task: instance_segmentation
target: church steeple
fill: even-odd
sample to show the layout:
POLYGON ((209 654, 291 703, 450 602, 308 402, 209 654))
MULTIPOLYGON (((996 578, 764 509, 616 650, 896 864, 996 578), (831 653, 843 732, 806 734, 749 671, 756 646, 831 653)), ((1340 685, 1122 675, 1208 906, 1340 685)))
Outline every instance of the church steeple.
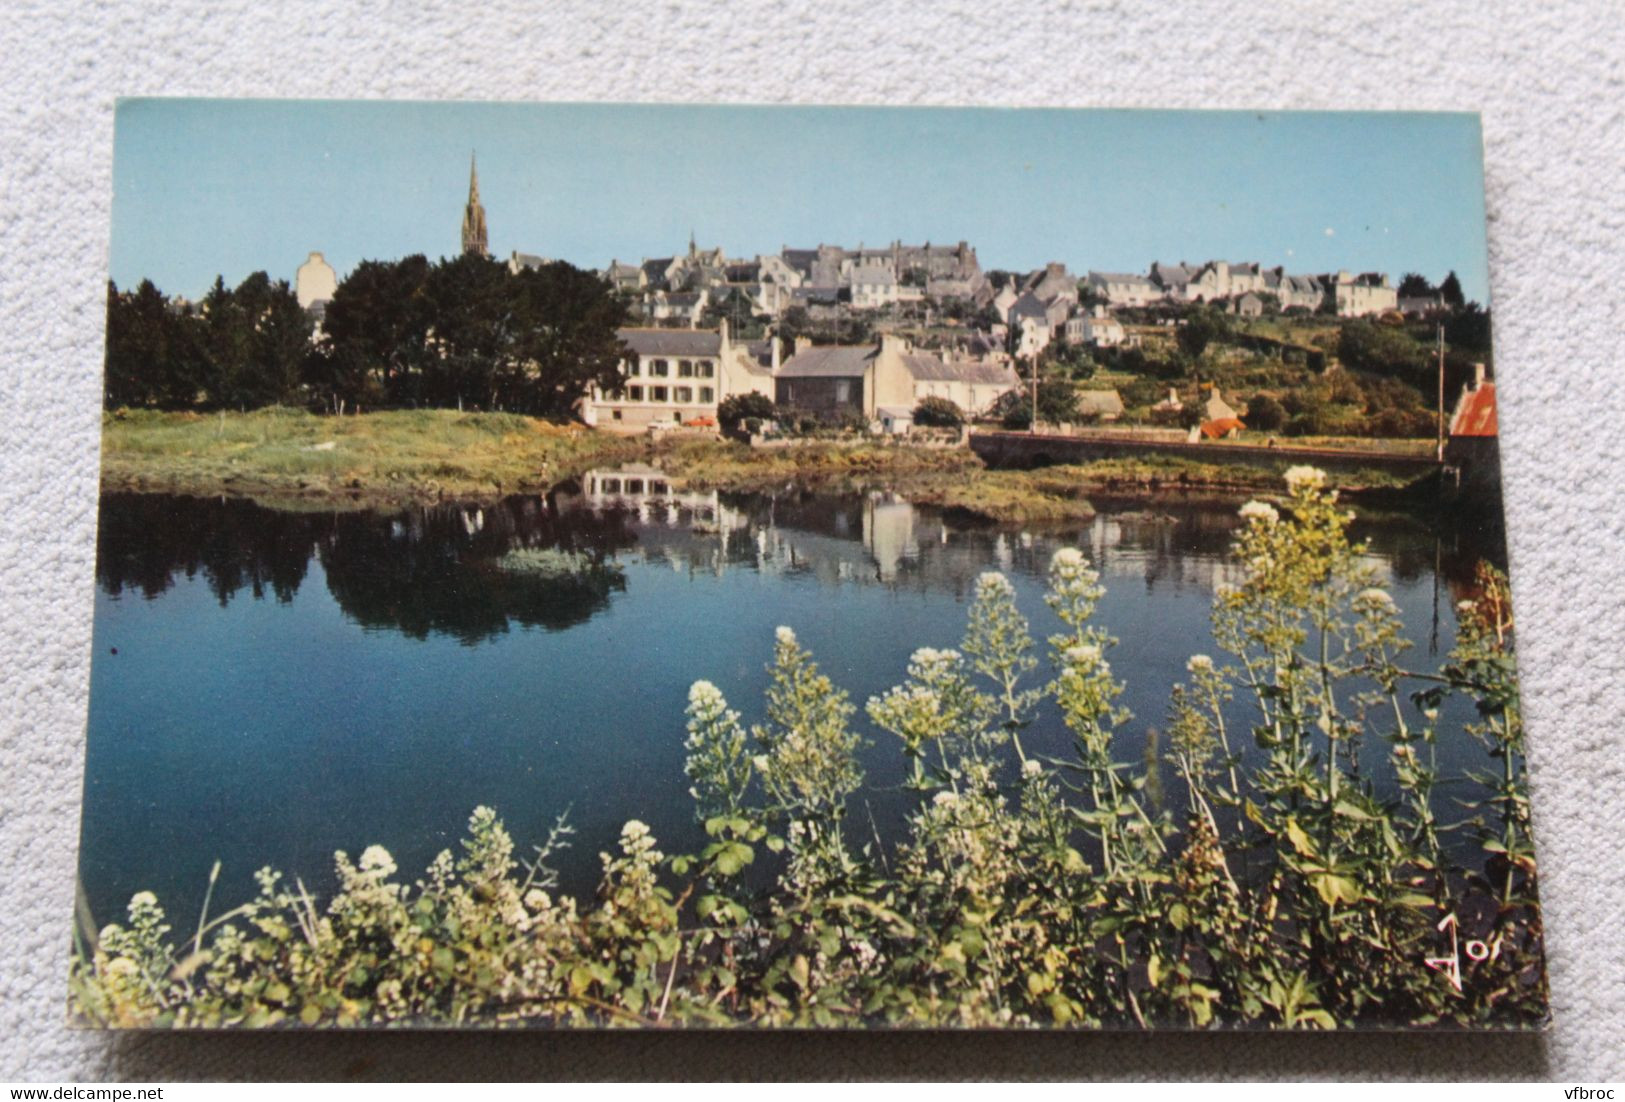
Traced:
POLYGON ((469 193, 462 221, 462 250, 465 255, 489 256, 487 227, 485 211, 479 197, 477 166, 472 153, 469 193))

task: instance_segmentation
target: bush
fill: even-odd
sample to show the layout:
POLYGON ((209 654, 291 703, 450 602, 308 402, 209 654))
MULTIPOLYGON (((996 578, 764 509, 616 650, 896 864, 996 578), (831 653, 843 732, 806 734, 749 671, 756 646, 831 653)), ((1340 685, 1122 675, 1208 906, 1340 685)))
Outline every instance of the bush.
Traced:
POLYGON ((1268 394, 1258 394, 1253 397, 1248 405, 1244 420, 1248 427, 1261 432, 1278 432, 1285 424, 1287 419, 1286 411, 1280 402, 1268 394))
POLYGON ((775 406, 773 400, 764 394, 752 391, 728 396, 718 404, 718 421, 725 428, 734 429, 745 419, 770 420, 775 416, 775 406))
POLYGON ((920 401, 913 412, 913 421, 915 425, 923 427, 958 428, 965 422, 965 416, 956 403, 946 398, 935 396, 928 396, 920 401))
POLYGON ((260 895, 176 940, 154 895, 136 894, 124 923, 83 933, 70 976, 72 1010, 88 1021, 130 1027, 431 1024, 1165 1027, 1538 1026, 1547 999, 1506 578, 1484 566, 1459 607, 1456 644, 1441 669, 1410 671, 1395 601, 1346 532, 1350 521, 1319 470, 1292 468, 1281 505, 1247 502, 1233 550, 1240 574, 1213 601, 1213 638, 1235 664, 1196 654, 1170 693, 1164 762, 1179 779, 1179 799, 1155 800, 1147 767, 1117 759, 1127 714, 1107 632, 1093 618, 1104 588, 1082 552, 1065 547, 1050 560, 1046 601, 1060 629, 1048 639, 1046 676, 1011 581, 994 571, 978 578, 961 647, 915 651, 900 685, 866 701, 866 718, 894 741, 912 804, 899 842, 856 847, 843 829, 862 779, 855 703, 823 673, 789 627, 777 629, 762 722, 747 729, 715 684, 694 682, 688 697, 685 771, 708 842, 699 853, 664 856, 644 822, 628 821, 606 854, 596 900, 555 899, 547 859, 569 831, 561 825, 527 862, 490 808, 475 809, 460 855, 445 851, 412 883, 380 845, 336 860, 340 890, 323 909, 268 868, 259 873, 260 895), (1439 705, 1454 694, 1477 710, 1471 730, 1494 767, 1460 777, 1441 775, 1439 705), (1449 980, 1418 963, 1438 949, 1438 915, 1457 915, 1460 938, 1499 947, 1449 980), (1042 709, 1071 730, 1074 748, 1064 761, 1029 757, 1020 738, 1042 709), (1467 813, 1438 820, 1434 788, 1439 784, 1467 813), (1477 844, 1468 869, 1452 857, 1451 832, 1477 844), (1372 758, 1394 779, 1391 794, 1376 789, 1372 758))

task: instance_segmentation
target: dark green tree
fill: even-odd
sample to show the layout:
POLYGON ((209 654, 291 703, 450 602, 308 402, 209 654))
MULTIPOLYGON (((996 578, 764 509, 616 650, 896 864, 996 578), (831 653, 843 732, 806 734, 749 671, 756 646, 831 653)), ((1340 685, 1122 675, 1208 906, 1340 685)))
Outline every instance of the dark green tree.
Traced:
POLYGON ((427 297, 428 261, 419 254, 396 261, 364 261, 340 283, 327 306, 322 324, 327 339, 307 371, 313 383, 326 391, 326 397, 356 402, 416 405, 424 402, 422 371, 428 358, 428 335, 432 320, 427 297))
POLYGON ((1451 307, 1461 307, 1466 303, 1459 279, 1453 269, 1439 286, 1438 290, 1445 304, 1451 307))
POLYGON ((1243 420, 1250 429, 1266 432, 1277 432, 1286 424, 1287 414, 1282 404, 1271 395, 1261 393, 1254 396, 1249 403, 1243 420))
POLYGON ((1411 272, 1403 276, 1398 286, 1397 295, 1402 298, 1422 298, 1432 296, 1436 290, 1429 280, 1419 273, 1411 272))
MULTIPOLYGON (((1052 423, 1071 422, 1078 416, 1076 388, 1068 381, 1057 379, 1040 380, 1038 388, 1038 405, 1041 422, 1052 423)), ((1012 429, 1026 429, 1032 424, 1032 404, 1030 384, 1024 384, 1021 388, 1008 392, 1000 402, 997 411, 1004 427, 1012 429)))
POLYGON ((751 391, 738 394, 730 395, 720 402, 718 408, 718 420, 722 427, 731 429, 736 428, 741 422, 752 419, 766 420, 775 418, 776 408, 773 400, 766 395, 758 392, 751 391))
POLYGON ((614 393, 621 385, 620 363, 626 352, 616 330, 625 325, 629 314, 625 302, 614 294, 607 283, 594 274, 560 261, 534 269, 524 269, 514 278, 514 311, 519 329, 515 359, 524 376, 514 400, 515 408, 546 416, 566 415, 590 386, 614 393))
POLYGON ((1199 358, 1213 342, 1223 339, 1230 331, 1229 319, 1218 310, 1205 307, 1190 311, 1177 331, 1177 338, 1180 349, 1191 358, 1199 358))

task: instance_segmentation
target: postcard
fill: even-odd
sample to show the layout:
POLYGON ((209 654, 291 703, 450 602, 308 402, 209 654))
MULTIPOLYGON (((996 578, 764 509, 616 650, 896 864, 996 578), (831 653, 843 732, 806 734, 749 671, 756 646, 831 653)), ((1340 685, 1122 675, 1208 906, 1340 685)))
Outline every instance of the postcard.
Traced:
POLYGON ((117 111, 91 695, 68 1011, 76 1023, 111 1028, 640 1027, 1267 1029, 1541 1028, 1548 1005, 1502 504, 1480 130, 1476 115, 164 100, 130 100, 117 111))

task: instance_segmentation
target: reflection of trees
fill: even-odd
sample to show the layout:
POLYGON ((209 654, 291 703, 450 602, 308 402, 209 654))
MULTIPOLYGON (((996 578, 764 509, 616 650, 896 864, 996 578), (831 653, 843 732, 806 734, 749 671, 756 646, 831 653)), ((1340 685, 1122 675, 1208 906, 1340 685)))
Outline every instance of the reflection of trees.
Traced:
POLYGON ((285 513, 242 501, 135 494, 108 494, 102 499, 98 540, 97 582, 112 596, 132 589, 151 599, 169 590, 178 577, 201 575, 222 605, 247 587, 258 600, 270 590, 279 601, 290 602, 303 582, 313 553, 319 556, 332 595, 343 611, 364 626, 399 630, 416 638, 445 633, 469 643, 506 631, 510 623, 558 629, 585 621, 626 584, 608 557, 637 543, 625 511, 560 512, 548 498, 516 497, 485 506, 437 506, 394 513, 285 513), (500 569, 496 560, 515 549, 554 549, 571 553, 584 568, 567 572, 527 573, 500 569))
POLYGON ((334 536, 318 549, 331 593, 346 612, 364 626, 394 628, 416 638, 445 633, 469 644, 507 630, 510 622, 556 630, 583 622, 607 605, 611 593, 625 589, 624 577, 605 566, 608 556, 637 542, 622 511, 559 513, 542 499, 512 498, 492 507, 441 506, 419 510, 380 524, 375 516, 336 517, 334 536), (552 548, 581 554, 591 567, 567 574, 538 574, 501 570, 495 560, 515 548, 552 548))
POLYGON ((128 589, 153 599, 169 589, 179 574, 190 578, 202 573, 211 592, 223 605, 240 590, 249 586, 255 599, 263 598, 268 587, 280 602, 290 602, 305 577, 313 544, 328 526, 330 518, 316 514, 278 514, 243 500, 214 500, 151 494, 106 493, 101 500, 97 542, 97 580, 104 590, 115 597, 128 589))

